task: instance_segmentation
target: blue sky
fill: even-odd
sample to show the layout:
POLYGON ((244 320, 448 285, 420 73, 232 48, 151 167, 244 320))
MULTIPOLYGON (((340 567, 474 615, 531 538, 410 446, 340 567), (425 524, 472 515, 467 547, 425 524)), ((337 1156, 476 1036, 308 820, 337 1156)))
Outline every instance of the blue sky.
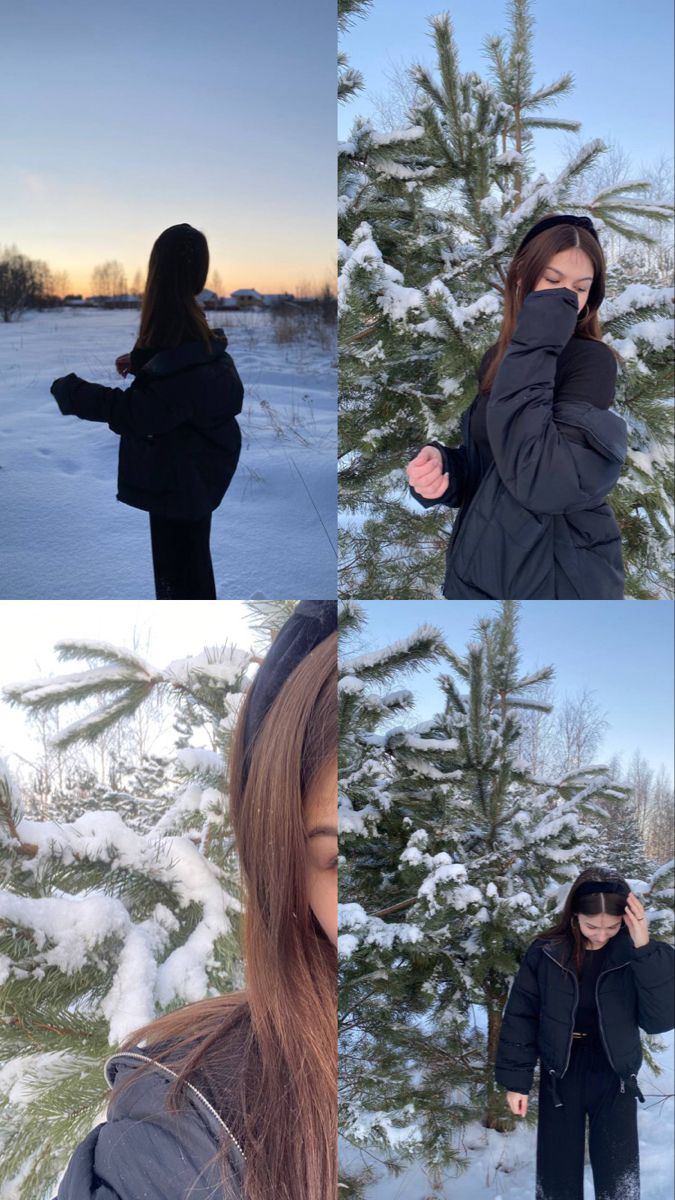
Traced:
MULTIPOLYGON (((522 669, 527 672, 550 664, 555 667, 555 687, 559 696, 574 695, 584 687, 591 689, 610 723, 599 757, 606 759, 620 752, 625 764, 637 747, 657 770, 662 762, 672 776, 673 768, 673 605, 672 601, 604 602, 529 601, 521 604, 520 635, 522 669)), ((462 653, 472 636, 477 618, 495 613, 499 607, 492 602, 396 601, 361 601, 369 620, 357 652, 370 651, 411 634, 423 622, 439 627, 452 648, 462 653)), ((420 721, 440 709, 441 692, 434 678, 445 666, 415 674, 396 686, 409 686, 418 698, 416 716, 420 721)))
POLYGON ((0 158, 3 180, 0 201, 1 244, 16 244, 23 253, 46 260, 54 271, 68 270, 72 289, 89 291, 92 266, 113 257, 123 263, 130 282, 137 268, 144 272, 153 241, 167 225, 187 221, 205 232, 226 293, 244 285, 272 290, 335 277, 335 5, 314 0, 262 0, 241 4, 225 0, 132 0, 103 4, 74 0, 26 0, 3 8, 2 31, 0 158))
MULTIPOLYGON (((554 114, 581 121, 584 141, 596 137, 616 140, 632 158, 633 168, 673 154, 673 0, 651 0, 643 5, 630 0, 596 0, 582 7, 551 3, 547 0, 533 0, 535 21, 534 54, 536 86, 551 83, 567 70, 575 76, 575 89, 554 106, 542 109, 542 116, 554 114)), ((407 0, 376 0, 367 18, 358 20, 342 42, 352 65, 364 74, 366 89, 353 102, 340 106, 340 137, 346 137, 355 114, 373 116, 368 93, 388 93, 387 75, 393 65, 417 61, 433 67, 434 57, 427 17, 449 10, 459 52, 461 71, 475 70, 485 74, 487 64, 481 47, 486 36, 507 31, 507 0, 456 0, 451 5, 407 0)), ((536 131, 537 168, 547 173, 559 169, 562 161, 561 149, 569 136, 560 131, 536 131)))

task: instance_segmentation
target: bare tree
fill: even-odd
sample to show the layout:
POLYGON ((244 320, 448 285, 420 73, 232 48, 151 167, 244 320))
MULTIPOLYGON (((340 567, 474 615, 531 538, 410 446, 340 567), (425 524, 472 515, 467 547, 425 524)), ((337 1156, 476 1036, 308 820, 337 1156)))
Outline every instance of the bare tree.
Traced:
POLYGON ((210 276, 209 285, 210 290, 214 291, 219 298, 223 293, 223 283, 220 274, 217 270, 213 270, 210 276))
POLYGON ((566 773, 580 768, 593 762, 609 725, 605 714, 600 709, 594 698, 594 693, 589 688, 583 688, 573 697, 566 696, 556 715, 555 728, 556 745, 554 755, 556 764, 560 773, 566 773))
MULTIPOLYGON (((556 769, 555 762, 555 717, 553 711, 548 712, 541 710, 521 710, 518 714, 518 720, 523 732, 520 742, 520 752, 529 769, 535 776, 542 778, 553 775, 556 769)), ((539 703, 551 705, 552 710, 555 702, 553 682, 549 680, 541 682, 532 692, 532 697, 539 703)))
POLYGON ((295 289, 295 297, 315 297, 318 293, 319 290, 315 280, 311 280, 306 277, 304 277, 296 282, 295 289))
POLYGON ((70 282, 68 274, 65 270, 53 273, 53 286, 55 295, 60 297, 62 299, 69 293, 70 287, 70 282))
POLYGON ((99 296, 110 298, 116 295, 127 293, 127 287, 126 276, 122 264, 115 260, 110 260, 102 264, 95 266, 92 272, 92 293, 99 296))
POLYGON ((629 766, 626 777, 626 783, 630 788, 633 796, 641 837, 646 841, 646 830, 648 813, 652 792, 654 772, 638 748, 634 753, 629 766))
POLYGON ((144 288, 143 277, 141 271, 137 269, 134 275, 131 287, 131 295, 140 296, 143 294, 144 288))
POLYGON ((401 59, 393 64, 385 74, 389 87, 386 93, 375 93, 370 97, 378 128, 389 133, 397 129, 407 127, 412 123, 415 107, 419 104, 423 94, 413 75, 414 62, 401 59))
POLYGON ((26 256, 19 253, 18 249, 15 245, 4 249, 0 258, 0 311, 2 312, 3 322, 7 323, 33 305, 41 285, 38 271, 35 264, 26 256))
POLYGON ((40 311, 47 303, 53 303, 53 298, 55 290, 54 280, 50 269, 47 263, 42 260, 33 260, 32 264, 35 284, 33 298, 33 303, 40 311))
POLYGON ((645 843, 648 854, 660 865, 667 862, 675 857, 675 796, 672 779, 668 775, 664 766, 661 766, 653 782, 646 815, 646 832, 645 843))
POLYGON ((49 816, 49 803, 53 793, 63 788, 67 773, 74 761, 75 756, 72 749, 62 750, 54 747, 53 738, 58 734, 60 727, 60 717, 58 711, 35 710, 29 718, 35 739, 35 753, 29 758, 18 756, 24 768, 28 768, 28 781, 24 789, 29 807, 35 815, 44 818, 49 816))

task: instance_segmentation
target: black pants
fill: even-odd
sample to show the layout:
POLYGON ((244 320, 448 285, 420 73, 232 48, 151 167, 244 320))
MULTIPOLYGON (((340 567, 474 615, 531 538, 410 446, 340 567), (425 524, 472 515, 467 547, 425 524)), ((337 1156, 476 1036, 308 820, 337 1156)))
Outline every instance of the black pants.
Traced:
POLYGON ((173 519, 155 515, 150 513, 150 524, 156 599, 216 599, 216 592, 210 550, 211 514, 197 521, 173 519))
POLYGON ((589 1150, 594 1184, 595 1200, 639 1200, 640 1192, 636 1097, 628 1091, 621 1093, 619 1077, 610 1066, 600 1042, 594 1038, 574 1039, 568 1071, 556 1086, 563 1106, 555 1109, 548 1075, 542 1070, 539 1091, 539 1110, 537 1144, 537 1200, 584 1200, 583 1182, 586 1117, 589 1123, 589 1150))

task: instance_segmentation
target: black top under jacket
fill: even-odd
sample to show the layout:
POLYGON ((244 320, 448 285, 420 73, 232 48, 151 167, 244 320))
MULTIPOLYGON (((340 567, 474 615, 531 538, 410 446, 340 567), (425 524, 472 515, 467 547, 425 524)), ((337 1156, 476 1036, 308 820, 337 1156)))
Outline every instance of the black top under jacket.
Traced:
POLYGON ((241 433, 235 416, 241 412, 244 390, 234 363, 226 349, 228 341, 222 330, 213 330, 210 348, 201 341, 186 342, 176 348, 157 350, 132 350, 130 369, 136 375, 128 390, 87 382, 73 373, 53 382, 51 389, 62 412, 90 420, 107 422, 111 430, 120 435, 117 499, 158 516, 199 521, 219 506, 235 472, 241 450, 241 433))
MULTIPOLYGON (((514 979, 503 1014, 501 1032, 496 1055, 495 1072, 496 1082, 510 1091, 529 1094, 537 1059, 550 1082, 555 1104, 560 1105, 556 1084, 568 1070, 579 1001, 579 984, 570 944, 537 939, 531 944, 514 979)), ((642 1097, 636 1081, 642 1062, 640 1029, 653 1034, 669 1031, 675 1026, 675 951, 670 944, 651 938, 647 945, 636 949, 624 924, 621 929, 607 944, 604 961, 597 978, 595 991, 600 1037, 610 1065, 621 1079, 620 1088, 642 1097)))
POLYGON ((603 969, 610 940, 603 947, 596 950, 586 951, 579 980, 579 998, 574 1027, 576 1031, 594 1035, 599 1035, 597 1006, 595 992, 598 976, 603 969))
POLYGON ((105 1077, 112 1090, 106 1121, 96 1126, 75 1149, 54 1200, 152 1200, 216 1200, 242 1200, 246 1154, 207 1087, 207 1075, 198 1076, 188 1089, 188 1100, 175 1115, 166 1108, 166 1094, 176 1077, 169 1066, 158 1062, 121 1093, 119 1088, 150 1056, 150 1051, 136 1046, 131 1051, 115 1053, 105 1064, 105 1077), (223 1190, 221 1166, 207 1165, 224 1139, 228 1145, 228 1190, 223 1190))
POLYGON ((478 394, 461 418, 462 445, 452 448, 434 440, 450 478, 446 493, 434 500, 425 499, 411 487, 411 494, 424 507, 440 504, 459 508, 447 551, 443 595, 449 599, 623 599, 624 577, 620 532, 607 497, 617 481, 628 449, 625 421, 611 409, 618 366, 608 345, 574 334, 579 309, 572 289, 554 288, 531 292, 525 297, 509 347, 499 365, 489 397, 478 394))

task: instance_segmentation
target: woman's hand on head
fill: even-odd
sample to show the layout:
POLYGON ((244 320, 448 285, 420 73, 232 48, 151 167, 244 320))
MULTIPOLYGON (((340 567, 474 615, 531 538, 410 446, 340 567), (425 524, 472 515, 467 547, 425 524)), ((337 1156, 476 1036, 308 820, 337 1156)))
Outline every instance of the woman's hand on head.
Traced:
POLYGON ((518 1116, 525 1117, 528 1109, 528 1096, 520 1093, 508 1091, 506 1097, 509 1106, 512 1113, 518 1116))
POLYGON ((129 372, 130 364, 130 353, 126 353, 119 356, 115 361, 115 365, 118 373, 124 377, 126 377, 129 372))
POLYGON ((406 469, 409 483, 424 499, 436 499, 445 493, 449 485, 449 473, 443 473, 443 461, 441 453, 437 447, 427 445, 408 463, 406 469))
POLYGON ((631 891, 628 896, 623 919, 636 949, 649 943, 649 934, 644 907, 631 891))

